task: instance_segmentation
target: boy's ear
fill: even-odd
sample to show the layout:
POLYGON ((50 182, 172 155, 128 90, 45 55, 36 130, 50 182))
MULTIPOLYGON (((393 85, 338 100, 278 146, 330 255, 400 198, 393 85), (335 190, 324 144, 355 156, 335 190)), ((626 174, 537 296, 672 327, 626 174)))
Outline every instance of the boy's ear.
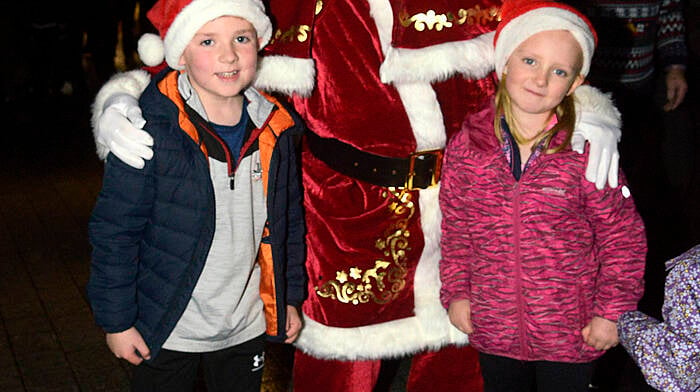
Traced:
POLYGON ((576 78, 574 79, 570 88, 568 92, 567 91, 567 96, 572 94, 584 81, 585 80, 583 75, 579 74, 578 74, 576 78))
POLYGON ((256 40, 258 41, 258 46, 257 44, 258 50, 260 50, 262 49, 262 45, 263 39, 264 38, 260 37, 256 40))

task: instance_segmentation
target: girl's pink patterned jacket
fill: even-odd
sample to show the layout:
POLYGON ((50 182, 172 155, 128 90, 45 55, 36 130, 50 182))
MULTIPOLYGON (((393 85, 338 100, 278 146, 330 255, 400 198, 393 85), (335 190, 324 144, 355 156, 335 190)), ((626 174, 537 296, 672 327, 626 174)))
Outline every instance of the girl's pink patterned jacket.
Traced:
MULTIPOLYGON (((614 321, 624 312, 635 309, 643 291, 643 275, 647 247, 643 222, 636 210, 623 176, 617 188, 598 190, 584 176, 588 154, 579 154, 568 148, 556 154, 535 154, 519 181, 515 180, 502 146, 495 137, 493 129, 494 108, 490 105, 468 119, 463 128, 449 143, 441 184, 440 203, 443 212, 440 273, 442 282, 441 299, 444 306, 457 299, 470 299, 475 332, 469 336, 471 344, 479 351, 521 360, 543 360, 575 363, 588 362, 603 354, 582 342, 581 330, 595 315, 614 321)), ((554 144, 563 141, 563 135, 558 135, 554 144)))

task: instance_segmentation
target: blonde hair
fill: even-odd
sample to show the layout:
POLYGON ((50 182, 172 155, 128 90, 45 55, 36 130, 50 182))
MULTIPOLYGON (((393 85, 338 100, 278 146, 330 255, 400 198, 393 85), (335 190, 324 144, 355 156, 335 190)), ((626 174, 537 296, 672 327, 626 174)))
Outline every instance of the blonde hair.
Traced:
MULTIPOLYGON (((575 100, 573 94, 569 94, 555 107, 554 112, 557 116, 558 121, 554 127, 536 136, 535 143, 533 143, 533 149, 537 147, 544 140, 544 152, 548 154, 559 152, 570 145, 576 120, 575 105, 575 100), (550 149, 550 144, 554 136, 560 132, 565 132, 566 136, 564 142, 550 149)), ((505 86, 506 74, 501 77, 498 87, 495 100, 496 106, 496 114, 494 120, 494 127, 496 136, 501 143, 503 143, 503 130, 501 126, 501 117, 504 116, 509 129, 515 140, 519 144, 527 143, 531 140, 524 137, 518 128, 512 109, 511 98, 505 86)))

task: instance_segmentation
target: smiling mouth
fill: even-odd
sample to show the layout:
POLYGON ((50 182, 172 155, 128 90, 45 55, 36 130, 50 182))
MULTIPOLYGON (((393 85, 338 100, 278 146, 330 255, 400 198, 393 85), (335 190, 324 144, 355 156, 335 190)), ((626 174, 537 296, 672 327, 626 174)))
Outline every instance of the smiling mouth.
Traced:
POLYGON ((529 89, 524 90, 531 94, 535 95, 539 97, 543 97, 545 95, 539 92, 534 91, 530 89, 529 89))
POLYGON ((229 72, 224 72, 216 73, 220 76, 226 78, 228 78, 236 76, 239 72, 240 71, 231 71, 229 72))

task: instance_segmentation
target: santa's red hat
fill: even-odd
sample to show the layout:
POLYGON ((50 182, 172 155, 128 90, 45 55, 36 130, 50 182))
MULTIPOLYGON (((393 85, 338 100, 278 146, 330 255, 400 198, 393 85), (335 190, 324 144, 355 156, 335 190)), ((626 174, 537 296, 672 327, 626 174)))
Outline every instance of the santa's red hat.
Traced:
POLYGON ((146 15, 159 32, 160 36, 153 34, 144 34, 138 41, 138 53, 143 63, 149 66, 158 66, 164 59, 171 68, 178 69, 182 68, 178 63, 184 50, 199 29, 208 22, 222 16, 235 16, 245 19, 253 25, 261 42, 260 48, 264 47, 269 41, 272 33, 272 28, 270 20, 266 14, 264 6, 260 0, 158 0, 146 15))
POLYGON ((498 26, 494 37, 495 53, 495 67, 498 77, 501 79, 506 62, 514 50, 523 42, 533 35, 544 31, 561 30, 570 31, 581 47, 583 55, 583 63, 580 73, 585 77, 588 73, 597 41, 597 35, 593 26, 586 16, 576 9, 565 4, 553 1, 523 0, 505 0, 501 8, 501 21, 498 26))

